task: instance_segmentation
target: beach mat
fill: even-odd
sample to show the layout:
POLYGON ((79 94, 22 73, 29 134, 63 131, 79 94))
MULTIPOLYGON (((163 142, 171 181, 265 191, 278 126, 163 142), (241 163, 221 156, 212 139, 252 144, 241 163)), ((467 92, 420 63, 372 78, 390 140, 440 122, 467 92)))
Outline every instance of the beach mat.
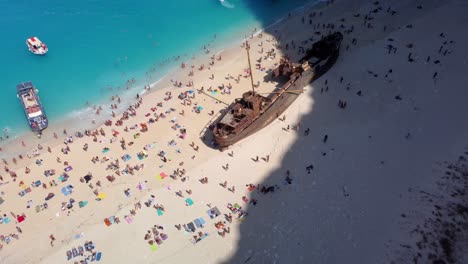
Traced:
POLYGON ((161 180, 162 180, 167 177, 167 176, 168 175, 163 172, 162 172, 156 177, 161 180))
POLYGON ((185 201, 188 206, 192 206, 194 203, 192 199, 191 198, 187 198, 185 201))
POLYGON ((163 215, 163 211, 161 209, 157 209, 157 214, 158 216, 162 216, 163 215))
POLYGON ((193 232, 197 229, 196 228, 192 222, 191 222, 187 224, 188 229, 193 232))
POLYGON ((98 252, 96 255, 96 261, 100 261, 102 256, 102 252, 98 252))
POLYGON ((221 214, 218 208, 216 207, 212 208, 207 211, 207 213, 210 217, 210 219, 211 219, 215 218, 221 214))
POLYGON ((206 220, 205 222, 204 218, 201 217, 199 218, 198 219, 203 227, 204 226, 206 225, 206 220))
POLYGON ((153 251, 157 251, 158 248, 156 244, 151 244, 153 245, 150 245, 151 250, 153 251))
POLYGON ((194 222, 196 227, 199 228, 203 227, 203 225, 201 221, 200 222, 200 218, 198 218, 193 221, 194 222))

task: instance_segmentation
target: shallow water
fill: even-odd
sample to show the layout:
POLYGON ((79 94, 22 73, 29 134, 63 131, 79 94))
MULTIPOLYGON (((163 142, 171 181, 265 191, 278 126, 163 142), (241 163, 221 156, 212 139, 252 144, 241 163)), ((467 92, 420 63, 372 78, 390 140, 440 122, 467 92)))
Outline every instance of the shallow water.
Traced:
POLYGON ((25 81, 32 81, 40 91, 39 95, 52 124, 63 117, 77 118, 84 113, 85 102, 96 103, 125 89, 127 80, 134 78, 138 81, 135 86, 140 87, 158 80, 179 62, 174 62, 174 57, 187 55, 181 59, 187 59, 201 51, 203 46, 208 43, 218 48, 249 32, 255 25, 272 23, 287 12, 310 1, 306 0, 227 0, 222 3, 218 0, 180 0, 164 1, 144 0, 136 1, 124 0, 102 1, 94 0, 72 1, 44 0, 37 1, 15 0, 0 0, 0 25, 0 36, 2 47, 0 51, 0 66, 2 73, 0 80, 1 93, 0 102, 4 111, 0 111, 0 128, 8 128, 11 134, 28 130, 22 109, 16 97, 16 84, 25 81), (31 36, 37 36, 49 46, 49 53, 45 56, 36 56, 29 52, 24 41, 31 36))

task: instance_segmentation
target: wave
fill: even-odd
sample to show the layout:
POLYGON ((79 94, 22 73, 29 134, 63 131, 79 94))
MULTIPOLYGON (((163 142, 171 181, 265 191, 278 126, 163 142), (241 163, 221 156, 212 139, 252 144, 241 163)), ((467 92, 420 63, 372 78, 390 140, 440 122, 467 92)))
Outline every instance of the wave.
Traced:
POLYGON ((222 6, 227 7, 225 8, 229 8, 231 9, 235 7, 234 5, 226 0, 219 0, 222 6))

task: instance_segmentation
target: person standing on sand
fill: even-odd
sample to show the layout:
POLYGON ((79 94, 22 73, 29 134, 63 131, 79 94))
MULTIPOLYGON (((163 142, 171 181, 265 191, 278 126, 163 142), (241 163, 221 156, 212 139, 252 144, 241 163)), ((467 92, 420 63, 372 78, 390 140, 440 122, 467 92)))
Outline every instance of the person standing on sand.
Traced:
POLYGON ((52 234, 48 237, 51 239, 50 244, 53 248, 54 245, 54 241, 56 240, 53 234, 52 234))

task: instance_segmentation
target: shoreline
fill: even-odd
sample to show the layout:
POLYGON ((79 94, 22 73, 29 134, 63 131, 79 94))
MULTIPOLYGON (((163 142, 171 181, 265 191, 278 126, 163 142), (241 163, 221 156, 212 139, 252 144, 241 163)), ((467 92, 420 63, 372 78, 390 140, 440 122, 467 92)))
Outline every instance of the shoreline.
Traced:
MULTIPOLYGON (((0 142, 0 146, 2 150, 0 153, 0 159, 6 159, 16 157, 25 152, 11 150, 21 145, 22 141, 30 141, 32 145, 37 146, 38 144, 55 146, 62 141, 53 137, 53 133, 64 136, 61 132, 66 128, 69 135, 73 135, 77 132, 82 132, 85 130, 94 130, 103 126, 106 120, 111 119, 110 110, 107 110, 109 116, 99 115, 94 115, 95 118, 86 118, 94 112, 93 106, 85 106, 82 108, 73 110, 57 120, 44 131, 42 138, 30 137, 34 135, 29 129, 19 132, 13 138, 10 134, 8 139, 0 142), (94 125, 92 119, 97 119, 94 125), (75 119, 79 119, 78 123, 75 119)), ((295 8, 287 12, 281 17, 271 23, 261 28, 257 28, 254 24, 254 30, 240 30, 245 33, 238 33, 226 38, 224 42, 218 44, 213 48, 210 46, 213 39, 207 43, 211 53, 207 54, 201 47, 198 54, 187 55, 187 60, 179 62, 194 65, 198 65, 203 64, 208 61, 208 57, 213 53, 217 56, 230 51, 236 48, 246 40, 257 36, 266 30, 279 25, 288 18, 288 14, 299 13, 305 9, 319 9, 326 6, 326 2, 313 0, 309 0, 309 2, 301 6, 295 8)), ((125 103, 119 109, 115 111, 116 116, 122 114, 128 107, 134 103, 136 94, 140 94, 143 98, 155 92, 168 88, 178 89, 167 80, 175 77, 178 79, 186 79, 180 72, 180 66, 177 65, 177 59, 172 58, 174 65, 168 69, 166 73, 157 80, 149 84, 144 85, 140 84, 127 90, 119 91, 121 97, 125 103), (150 91, 143 88, 147 85, 151 86, 150 91)), ((93 105, 100 107, 109 106, 109 94, 99 100, 93 105)), ((37 148, 33 148, 26 151, 29 152, 37 148)))

